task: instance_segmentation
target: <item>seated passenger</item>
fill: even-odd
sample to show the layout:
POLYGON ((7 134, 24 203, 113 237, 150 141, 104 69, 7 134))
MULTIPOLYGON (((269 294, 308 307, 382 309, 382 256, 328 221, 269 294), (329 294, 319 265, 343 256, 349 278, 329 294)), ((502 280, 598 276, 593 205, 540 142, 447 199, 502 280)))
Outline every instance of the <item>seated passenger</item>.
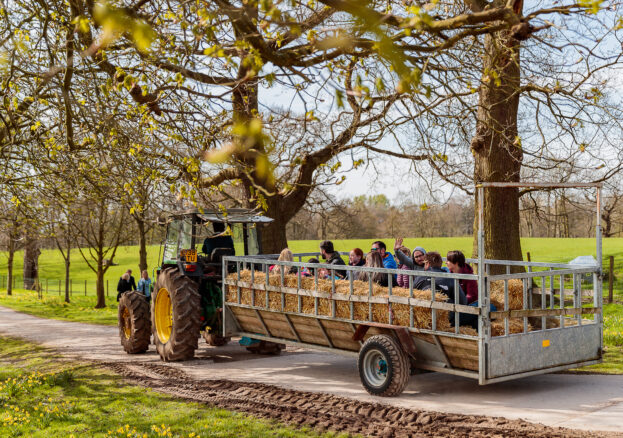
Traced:
MULTIPOLYGON (((435 277, 435 291, 445 294, 448 298, 447 303, 455 304, 455 296, 454 279, 450 278, 445 278, 435 277)), ((445 272, 441 268, 443 262, 439 252, 428 252, 425 256, 424 270, 428 272, 437 272, 441 273, 445 272)), ((430 276, 421 275, 414 279, 414 289, 425 290, 430 290, 432 282, 430 276)), ((467 299, 459 284, 458 297, 458 304, 467 305, 467 299)), ((449 317, 450 323, 454 325, 455 317, 455 312, 450 312, 449 317)))
MULTIPOLYGON (((323 259, 327 261, 327 264, 340 265, 345 265, 345 263, 338 252, 334 250, 333 242, 326 240, 321 243, 320 248, 321 255, 323 259)), ((340 270, 336 270, 335 274, 342 278, 346 277, 346 271, 340 270)))
POLYGON ((212 223, 214 233, 213 235, 205 239, 202 248, 202 252, 207 255, 211 256, 213 250, 217 248, 229 248, 234 249, 234 243, 231 235, 224 235, 226 228, 225 223, 217 222, 212 223))
MULTIPOLYGON (((331 272, 329 269, 325 268, 319 268, 318 271, 318 278, 323 279, 331 279, 331 272)), ((332 276, 337 280, 342 279, 336 273, 332 276)))
MULTIPOLYGON (((469 274, 473 274, 473 270, 471 266, 467 264, 463 252, 457 250, 447 252, 447 260, 446 262, 447 266, 452 273, 469 274)), ((466 294, 467 303, 470 304, 478 300, 478 285, 476 280, 459 279, 460 286, 466 294)))
MULTIPOLYGON (((296 274, 298 271, 297 267, 291 266, 289 267, 277 265, 272 265, 269 269, 270 272, 280 275, 281 269, 284 268, 284 274, 296 274)), ((280 252, 278 260, 279 261, 293 262, 294 260, 292 251, 286 248, 280 252)))
POLYGON ((382 260, 383 266, 388 269, 397 269, 397 265, 391 253, 387 252, 385 243, 381 241, 375 241, 372 245, 371 252, 378 252, 380 255, 382 260))
POLYGON ((403 245, 403 238, 398 238, 395 242, 394 246, 396 257, 398 261, 408 267, 408 269, 415 270, 424 270, 424 258, 426 251, 423 247, 418 246, 413 250, 412 257, 404 254, 400 249, 403 245))
MULTIPOLYGON (((405 288, 409 287, 409 274, 397 274, 397 282, 398 286, 405 288)), ((403 246, 399 248, 400 252, 410 258, 412 252, 407 248, 403 246)), ((402 263, 398 263, 398 269, 405 270, 409 270, 408 266, 402 263)), ((396 250, 396 255, 398 252, 396 250)))
POLYGON ((363 251, 359 248, 355 248, 349 252, 349 266, 361 266, 365 265, 365 261, 363 251))
MULTIPOLYGON (((356 280, 365 281, 367 282, 370 277, 373 282, 385 287, 388 287, 389 281, 388 277, 391 278, 392 284, 394 286, 396 285, 395 276, 390 274, 374 272, 359 272, 357 276, 356 280)), ((384 268, 383 261, 379 252, 377 251, 372 251, 366 255, 366 262, 364 267, 380 268, 384 268)))
MULTIPOLYGON (((310 277, 314 276, 314 268, 309 267, 305 267, 301 269, 301 276, 310 277)), ((311 258, 306 262, 309 263, 316 264, 320 263, 318 259, 316 258, 311 258)))

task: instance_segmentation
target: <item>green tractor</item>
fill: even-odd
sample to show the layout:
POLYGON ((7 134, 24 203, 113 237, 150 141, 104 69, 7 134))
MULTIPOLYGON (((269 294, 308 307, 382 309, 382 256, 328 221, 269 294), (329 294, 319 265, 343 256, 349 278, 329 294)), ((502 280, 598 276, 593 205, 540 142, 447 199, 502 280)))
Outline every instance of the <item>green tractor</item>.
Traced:
POLYGON ((229 209, 226 214, 220 211, 190 211, 170 216, 167 221, 167 230, 161 262, 151 300, 151 310, 147 298, 138 291, 125 293, 120 299, 118 318, 121 343, 127 353, 132 354, 146 352, 149 346, 151 333, 161 359, 165 361, 178 361, 192 359, 198 346, 198 339, 202 333, 208 344, 216 346, 224 345, 229 340, 222 335, 222 257, 233 255, 261 255, 260 227, 273 220, 245 209, 229 209))

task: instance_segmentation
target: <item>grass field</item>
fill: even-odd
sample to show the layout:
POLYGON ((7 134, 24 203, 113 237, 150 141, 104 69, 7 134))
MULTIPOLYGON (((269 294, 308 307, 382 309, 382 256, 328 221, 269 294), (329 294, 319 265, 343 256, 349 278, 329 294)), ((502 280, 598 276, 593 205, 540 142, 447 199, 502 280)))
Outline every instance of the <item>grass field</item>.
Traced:
MULTIPOLYGON (((570 239, 524 238, 522 242, 523 255, 530 251, 531 261, 558 262, 566 262, 580 255, 595 255, 595 240, 590 238, 570 239)), ((39 274, 42 285, 50 294, 59 292, 59 281, 64 281, 64 266, 62 258, 57 250, 43 250, 39 260, 39 274)), ((467 256, 471 255, 473 241, 471 237, 457 237, 453 238, 405 238, 405 245, 410 248, 421 246, 428 250, 435 250, 444 255, 450 250, 457 249, 462 250, 467 256)), ((119 278, 127 269, 133 269, 135 277, 138 281, 138 247, 120 247, 114 260, 117 266, 111 266, 105 275, 112 298, 119 278)), ((95 290, 95 274, 89 268, 78 252, 76 249, 72 253, 71 273, 73 293, 84 295, 85 287, 83 282, 87 281, 87 295, 93 295, 95 290)), ((615 288, 623 297, 623 238, 603 239, 603 254, 604 270, 607 270, 609 256, 614 256, 616 281, 615 288)), ((357 246, 367 252, 375 239, 356 239, 354 240, 334 240, 335 248, 340 251, 349 251, 357 246)), ((290 248, 295 252, 317 252, 320 241, 290 241, 290 248)), ((148 261, 150 276, 153 270, 158 264, 159 246, 148 246, 148 261)), ((19 251, 15 257, 14 275, 21 277, 23 265, 23 254, 19 251)), ((0 252, 0 276, 7 276, 7 254, 0 252)), ((385 238, 388 248, 393 248, 393 239, 385 238)), ((60 288, 62 293, 64 287, 61 283, 60 288)))
POLYGON ((0 437, 32 437, 36 438, 61 437, 153 438, 157 437, 186 438, 209 437, 258 437, 273 436, 286 437, 337 436, 333 434, 320 435, 309 429, 299 430, 271 422, 195 403, 179 401, 144 388, 129 385, 118 376, 90 365, 62 361, 43 348, 15 339, 0 337, 0 437))

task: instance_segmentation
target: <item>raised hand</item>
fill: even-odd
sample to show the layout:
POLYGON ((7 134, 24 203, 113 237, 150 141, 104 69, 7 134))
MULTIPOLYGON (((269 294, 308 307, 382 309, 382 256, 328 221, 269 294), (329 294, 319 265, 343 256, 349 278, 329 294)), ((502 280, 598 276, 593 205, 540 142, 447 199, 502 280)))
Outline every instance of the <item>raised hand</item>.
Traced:
POLYGON ((394 249, 395 250, 400 249, 403 245, 402 246, 403 240, 403 238, 398 238, 395 240, 394 249))

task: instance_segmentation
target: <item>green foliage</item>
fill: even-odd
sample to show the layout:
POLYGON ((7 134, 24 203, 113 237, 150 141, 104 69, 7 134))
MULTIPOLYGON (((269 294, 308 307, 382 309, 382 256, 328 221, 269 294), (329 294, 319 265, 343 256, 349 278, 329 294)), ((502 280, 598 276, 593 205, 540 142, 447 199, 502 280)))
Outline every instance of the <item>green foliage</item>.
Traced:
MULTIPOLYGON (((105 1, 96 3, 94 10, 94 19, 96 23, 102 27, 102 32, 100 44, 105 47, 117 40, 122 34, 127 32, 131 37, 140 51, 145 52, 149 49, 155 37, 155 33, 151 26, 143 20, 132 17, 122 8, 115 7, 105 1)), ((88 30, 88 17, 78 17, 77 24, 83 32, 88 30)))

